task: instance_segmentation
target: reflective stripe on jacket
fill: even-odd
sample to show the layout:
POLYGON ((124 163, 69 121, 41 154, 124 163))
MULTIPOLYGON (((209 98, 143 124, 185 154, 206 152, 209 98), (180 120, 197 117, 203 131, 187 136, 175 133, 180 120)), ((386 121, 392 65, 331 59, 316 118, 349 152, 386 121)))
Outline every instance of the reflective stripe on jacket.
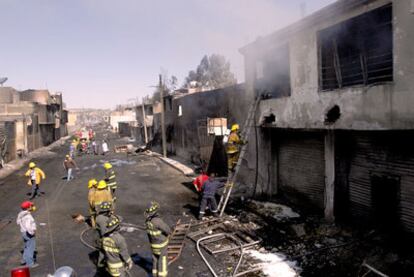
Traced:
POLYGON ((107 269, 108 273, 112 276, 120 276, 123 271, 126 270, 127 264, 131 262, 131 258, 128 252, 127 245, 124 237, 117 232, 116 232, 109 235, 108 237, 104 237, 102 241, 102 247, 104 251, 107 264, 107 269))
POLYGON ((105 180, 106 180, 108 186, 112 189, 113 189, 117 188, 116 175, 114 170, 112 169, 108 169, 110 170, 106 170, 106 176, 105 180))
POLYGON ((156 216, 152 217, 151 217, 146 220, 146 229, 153 253, 158 255, 160 254, 162 249, 167 246, 169 241, 168 237, 171 233, 171 229, 160 217, 156 216))

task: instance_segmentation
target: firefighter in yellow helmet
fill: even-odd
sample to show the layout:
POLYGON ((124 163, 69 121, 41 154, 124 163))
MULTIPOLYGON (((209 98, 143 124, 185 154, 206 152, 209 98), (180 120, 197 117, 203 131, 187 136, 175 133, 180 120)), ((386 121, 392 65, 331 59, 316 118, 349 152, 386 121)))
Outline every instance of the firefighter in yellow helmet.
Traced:
POLYGON ((45 173, 39 168, 38 168, 34 162, 30 162, 29 165, 29 169, 26 171, 25 176, 28 177, 28 185, 31 186, 31 192, 30 199, 32 199, 39 195, 40 188, 41 187, 39 187, 41 183, 46 177, 45 173))
POLYGON ((146 217, 146 228, 148 237, 151 245, 153 262, 152 275, 155 277, 163 277, 167 276, 168 272, 168 262, 167 258, 168 250, 169 237, 172 232, 171 228, 161 219, 158 212, 159 208, 159 204, 156 202, 151 202, 150 206, 146 209, 145 213, 146 217))
POLYGON ((104 202, 110 202, 112 205, 112 210, 113 208, 113 198, 111 193, 109 189, 108 188, 107 184, 104 180, 100 180, 102 181, 99 181, 96 187, 96 190, 94 194, 94 201, 89 205, 93 206, 95 211, 97 211, 98 210, 100 205, 104 202))
POLYGON ((240 152, 240 147, 243 143, 239 136, 239 125, 237 124, 233 124, 231 128, 231 131, 228 140, 226 148, 227 157, 228 161, 228 168, 229 174, 234 171, 235 167, 237 164, 240 152))
POLYGON ((88 190, 89 188, 88 195, 89 210, 90 216, 91 225, 94 229, 96 226, 96 209, 94 203, 95 203, 95 199, 96 187, 98 183, 96 179, 90 179, 88 183, 88 190))
POLYGON ((108 221, 107 221, 105 233, 103 235, 102 246, 106 261, 106 269, 110 276, 123 277, 127 276, 127 271, 131 269, 133 265, 132 260, 128 252, 127 244, 124 237, 119 233, 120 225, 120 220, 116 215, 111 215, 108 221))
POLYGON ((107 162, 103 165, 105 172, 105 179, 104 179, 107 183, 107 184, 111 191, 114 198, 115 199, 116 199, 115 195, 115 191, 117 188, 116 176, 115 172, 111 163, 107 162))

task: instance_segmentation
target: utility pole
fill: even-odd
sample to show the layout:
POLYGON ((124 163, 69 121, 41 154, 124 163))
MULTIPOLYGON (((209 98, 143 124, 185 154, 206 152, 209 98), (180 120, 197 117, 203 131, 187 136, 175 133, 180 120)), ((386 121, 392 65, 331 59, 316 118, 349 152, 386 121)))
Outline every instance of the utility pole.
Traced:
POLYGON ((148 137, 146 121, 145 106, 145 101, 143 96, 142 101, 142 106, 143 122, 144 130, 145 142, 147 145, 148 141, 148 137))
POLYGON ((167 157, 167 147, 166 142, 165 123, 164 104, 163 95, 164 89, 162 81, 162 76, 160 73, 159 78, 159 85, 161 109, 161 124, 162 140, 163 156, 166 157, 167 157))

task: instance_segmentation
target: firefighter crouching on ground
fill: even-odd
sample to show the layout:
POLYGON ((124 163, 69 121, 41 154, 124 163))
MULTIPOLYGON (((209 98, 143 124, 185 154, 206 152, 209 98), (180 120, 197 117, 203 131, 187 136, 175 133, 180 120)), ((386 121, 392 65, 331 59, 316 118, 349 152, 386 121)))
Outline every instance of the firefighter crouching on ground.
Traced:
POLYGON ((95 208, 97 216, 96 217, 96 229, 98 233, 99 238, 97 239, 96 243, 99 253, 97 263, 97 269, 98 273, 101 273, 105 271, 105 258, 104 251, 102 245, 102 239, 106 232, 106 227, 108 222, 110 218, 113 213, 113 207, 112 202, 102 202, 100 205, 95 208))
POLYGON ((116 175, 112 165, 108 162, 106 162, 105 164, 104 162, 105 176, 105 180, 112 193, 114 200, 116 200, 115 194, 115 190, 117 189, 116 175))
POLYGON ((152 271, 152 276, 157 277, 163 277, 167 276, 168 272, 168 262, 167 258, 168 250, 169 236, 172 232, 170 227, 162 220, 158 213, 159 208, 159 204, 156 202, 151 202, 150 207, 145 211, 146 221, 146 228, 148 237, 151 245, 153 266, 152 271))
POLYGON ((44 180, 46 177, 45 173, 39 168, 38 168, 34 162, 30 162, 29 165, 29 169, 25 174, 26 177, 30 177, 28 179, 28 185, 31 186, 31 194, 29 199, 32 199, 38 196, 40 189, 39 185, 41 184, 42 180, 44 180))
POLYGON ((96 187, 98 183, 96 179, 90 179, 88 183, 88 189, 89 189, 88 193, 88 197, 89 209, 91 226, 94 228, 96 227, 96 223, 95 225, 96 219, 96 214, 95 199, 96 187))
POLYGON ((215 197, 216 194, 219 189, 225 186, 225 182, 219 181, 222 179, 216 179, 214 173, 211 173, 208 180, 204 182, 204 183, 202 187, 202 199, 201 199, 199 215, 198 219, 201 220, 203 219, 207 205, 209 206, 210 210, 213 214, 216 217, 218 212, 217 207, 217 203, 215 197))
POLYGON ((237 124, 233 124, 231 128, 231 132, 228 138, 226 150, 228 162, 228 168, 229 174, 234 171, 235 167, 237 164, 239 156, 240 146, 245 143, 240 139, 238 132, 239 130, 239 125, 237 124))
POLYGON ((120 227, 120 221, 118 217, 114 215, 112 215, 107 222, 106 229, 104 236, 102 240, 102 248, 103 248, 106 261, 106 269, 110 276, 123 277, 127 276, 127 271, 131 269, 133 265, 133 263, 128 251, 127 245, 124 237, 119 233, 120 227))

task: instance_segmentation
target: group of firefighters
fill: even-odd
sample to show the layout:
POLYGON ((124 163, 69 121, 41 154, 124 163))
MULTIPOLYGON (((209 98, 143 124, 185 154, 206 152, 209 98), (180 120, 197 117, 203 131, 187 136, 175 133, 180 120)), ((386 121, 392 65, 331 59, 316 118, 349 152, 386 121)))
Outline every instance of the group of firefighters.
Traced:
MULTIPOLYGON (((105 173, 103 180, 90 179, 88 183, 88 196, 90 219, 90 226, 96 230, 98 235, 97 246, 99 253, 97 264, 98 272, 105 272, 112 276, 127 276, 133 265, 133 261, 130 257, 125 239, 120 233, 121 219, 115 212, 117 199, 116 194, 117 187, 116 174, 111 163, 105 162, 103 166, 105 173)), ((167 252, 169 240, 172 230, 161 218, 159 212, 160 205, 153 200, 145 211, 146 220, 145 224, 152 251, 153 264, 152 273, 154 277, 163 277, 168 275, 168 257, 167 252)), ((29 201, 24 201, 21 205, 21 211, 18 216, 17 223, 20 227, 23 239, 25 244, 22 263, 29 267, 36 267, 34 254, 36 245, 35 240, 36 225, 31 213, 36 209, 34 203, 29 201)), ((225 185, 225 179, 216 177, 214 173, 207 175, 203 173, 194 180, 195 189, 200 193, 200 201, 199 220, 203 219, 207 206, 215 217, 218 211, 215 197, 218 190, 225 185)), ((228 158, 228 164, 229 176, 233 173, 238 162, 241 145, 245 143, 239 136, 239 126, 234 124, 228 137, 226 150, 228 158)), ((45 173, 32 161, 25 175, 29 179, 28 183, 31 187, 30 200, 39 195, 40 184, 46 177, 45 173)), ((64 164, 66 169, 78 168, 70 153, 66 157, 64 164)), ((71 171, 69 169, 67 179, 71 180, 71 171)))
MULTIPOLYGON (((91 179, 88 184, 89 192, 88 196, 91 226, 96 229, 99 236, 99 239, 97 243, 99 251, 99 257, 97 262, 98 272, 105 271, 111 276, 126 276, 134 264, 129 254, 125 239, 120 233, 121 218, 115 212, 117 198, 115 196, 117 185, 115 171, 110 163, 104 163, 105 175, 105 180, 98 181, 95 179, 91 179)), ((167 276, 168 272, 167 249, 170 235, 172 231, 170 227, 162 220, 158 212, 159 208, 159 203, 152 202, 145 212, 146 220, 145 224, 148 237, 151 245, 153 262, 152 275, 155 277, 162 277, 167 276)))

